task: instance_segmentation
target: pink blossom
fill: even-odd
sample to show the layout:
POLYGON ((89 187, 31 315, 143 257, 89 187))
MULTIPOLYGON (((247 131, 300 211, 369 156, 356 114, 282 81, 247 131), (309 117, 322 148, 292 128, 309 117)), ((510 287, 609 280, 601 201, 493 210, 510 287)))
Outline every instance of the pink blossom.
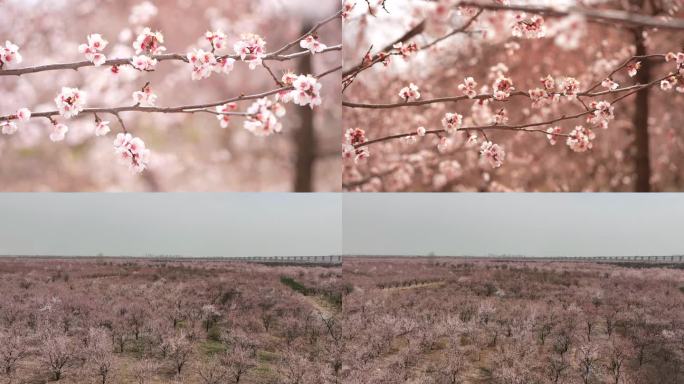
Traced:
POLYGON ((69 129, 68 128, 65 124, 60 123, 58 124, 54 124, 53 127, 52 131, 49 136, 50 140, 54 142, 56 142, 61 141, 65 139, 65 136, 69 129))
POLYGON ((0 67, 2 67, 6 64, 11 64, 16 63, 18 64, 22 62, 22 57, 19 51, 19 47, 11 42, 6 40, 4 47, 0 46, 0 67))
POLYGON ((167 49, 160 44, 164 44, 164 38, 160 31, 152 32, 150 28, 146 27, 137 37, 133 44, 133 48, 134 48, 137 55, 144 53, 148 55, 156 55, 161 54, 167 49))
POLYGON ((515 90, 512 80, 508 77, 500 76, 495 81, 493 85, 494 90, 493 95, 494 99, 499 100, 504 100, 509 97, 511 92, 515 90))
POLYGON ((95 135, 99 137, 100 136, 105 136, 109 131, 110 133, 109 121, 105 121, 99 120, 96 123, 95 131, 95 135))
POLYGON ((502 108, 494 114, 492 120, 492 124, 496 125, 500 125, 505 124, 508 122, 508 115, 506 110, 502 108))
POLYGON ((576 96, 579 91, 580 83, 575 78, 569 77, 567 77, 563 80, 562 85, 562 91, 563 95, 573 98, 576 96))
POLYGON ((262 98, 255 101, 247 110, 248 116, 244 123, 244 128, 255 135, 260 137, 273 135, 272 134, 281 132, 282 126, 278 119, 278 114, 285 113, 277 104, 272 102, 267 98, 262 98))
POLYGON ((343 145, 343 157, 348 160, 353 159, 356 164, 365 160, 369 157, 370 153, 367 146, 357 147, 356 146, 367 142, 364 129, 359 128, 350 128, 346 130, 344 137, 346 142, 343 145))
POLYGON ((544 24, 544 18, 538 15, 535 15, 528 19, 523 19, 523 15, 519 15, 515 18, 519 19, 514 25, 512 31, 512 35, 515 37, 520 37, 528 39, 541 38, 545 36, 546 32, 544 24))
POLYGON ((417 128, 417 132, 416 130, 418 136, 422 137, 426 135, 426 128, 422 126, 417 128))
POLYGON ((85 93, 76 88, 63 87, 61 92, 54 100, 60 114, 66 118, 70 118, 76 116, 84 109, 86 101, 85 93))
POLYGON ((474 77, 466 77, 463 83, 458 85, 458 89, 471 99, 476 97, 477 93, 476 89, 477 85, 477 84, 473 78, 474 77))
POLYGON ((312 54, 319 53, 325 50, 327 46, 319 41, 317 37, 313 35, 309 35, 300 41, 300 46, 305 49, 309 50, 312 54))
POLYGON ((320 93, 321 85, 313 75, 300 75, 293 81, 292 85, 294 89, 291 93, 291 98, 294 103, 301 106, 309 105, 311 108, 321 104, 321 98, 320 93))
POLYGON ((137 137, 133 137, 130 133, 119 133, 114 141, 114 148, 120 162, 127 164, 132 171, 139 173, 146 169, 149 163, 150 151, 147 149, 143 140, 137 137))
POLYGON ((608 79, 604 79, 601 84, 604 88, 606 88, 610 90, 614 90, 618 88, 619 86, 619 84, 615 82, 611 79, 607 78, 608 79))
POLYGON ((555 145, 557 142, 556 138, 558 137, 556 135, 561 133, 561 127, 559 126, 555 126, 553 127, 549 127, 546 131, 548 134, 546 136, 548 140, 551 145, 555 145))
POLYGON ((221 128, 227 128, 232 117, 226 113, 233 111, 237 109, 237 103, 228 103, 223 105, 217 106, 216 109, 217 114, 216 116, 220 123, 221 128))
POLYGON ((157 95, 152 92, 151 88, 148 83, 141 91, 137 91, 132 94, 132 96, 136 104, 143 106, 154 106, 157 98, 157 95))
POLYGON ((582 126, 576 126, 570 134, 570 135, 567 139, 566 143, 570 148, 572 150, 576 152, 584 152, 592 148, 592 143, 591 141, 595 138, 595 134, 589 129, 582 126))
POLYGON ((21 108, 16 112, 16 116, 19 121, 27 121, 30 119, 31 115, 31 111, 27 108, 21 108))
POLYGON ((463 120, 463 116, 457 113, 446 113, 441 122, 444 129, 447 134, 451 135, 455 134, 457 130, 461 127, 463 120))
POLYGON ((543 86, 546 91, 555 91, 555 82, 554 78, 550 75, 548 75, 540 80, 543 86))
POLYGON ((346 20, 349 16, 349 15, 355 6, 357 1, 353 0, 344 0, 343 3, 341 16, 343 20, 346 20))
POLYGON ((265 47, 266 43, 259 35, 253 34, 243 34, 240 41, 234 44, 234 50, 237 55, 239 55, 242 60, 249 64, 249 68, 253 70, 257 66, 262 64, 262 60, 265 55, 265 47))
POLYGON ((401 42, 400 42, 393 45, 393 48, 399 52, 401 56, 405 58, 410 56, 414 53, 418 51, 418 47, 416 43, 403 44, 405 43, 401 42))
POLYGON ((605 129, 607 128, 609 121, 614 120, 614 107, 607 101, 593 101, 590 105, 594 110, 588 119, 589 122, 595 125, 600 126, 605 129))
POLYGON ((87 60, 94 62, 95 66, 99 66, 103 64, 106 60, 105 55, 101 53, 105 48, 108 44, 108 42, 102 38, 101 34, 92 34, 87 36, 87 43, 80 45, 78 49, 80 53, 85 54, 87 60))
POLYGON ((415 99, 416 100, 420 99, 420 94, 418 86, 413 83, 410 83, 409 86, 402 88, 399 93, 399 96, 407 102, 411 99, 415 99))
POLYGON ((502 146, 495 144, 490 141, 486 141, 481 144, 480 152, 484 159, 487 160, 491 167, 496 168, 500 167, 505 159, 505 152, 502 146))
POLYGON ((12 121, 7 120, 3 120, 1 121, 0 122, 0 126, 2 133, 3 134, 7 135, 11 135, 17 132, 18 131, 18 127, 16 123, 12 121))
POLYGON ((661 90, 666 91, 672 90, 674 84, 667 79, 665 79, 660 82, 660 86, 661 90))
POLYGON ((632 77, 636 76, 637 72, 641 67, 641 63, 640 61, 636 61, 638 62, 628 64, 626 68, 627 68, 628 74, 631 78, 632 77))
POLYGON ((212 45, 213 49, 218 50, 222 49, 226 47, 227 36, 223 32, 219 30, 220 31, 208 31, 205 33, 205 37, 210 43, 212 45))
POLYGON ((131 65, 135 68, 141 71, 152 71, 159 61, 149 56, 143 55, 139 55, 131 58, 131 65))

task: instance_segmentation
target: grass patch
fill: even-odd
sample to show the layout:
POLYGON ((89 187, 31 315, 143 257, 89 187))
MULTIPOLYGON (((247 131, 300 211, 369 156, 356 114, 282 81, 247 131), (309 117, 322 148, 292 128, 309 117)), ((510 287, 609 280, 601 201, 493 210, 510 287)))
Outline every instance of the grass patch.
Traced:
POLYGON ((287 276, 281 276, 280 279, 281 283, 291 288, 291 289, 304 295, 309 295, 311 292, 311 290, 299 282, 292 278, 287 276))
POLYGON ((223 343, 219 341, 211 340, 206 340, 199 345, 200 351, 204 354, 210 356, 219 353, 224 352, 226 349, 223 343))

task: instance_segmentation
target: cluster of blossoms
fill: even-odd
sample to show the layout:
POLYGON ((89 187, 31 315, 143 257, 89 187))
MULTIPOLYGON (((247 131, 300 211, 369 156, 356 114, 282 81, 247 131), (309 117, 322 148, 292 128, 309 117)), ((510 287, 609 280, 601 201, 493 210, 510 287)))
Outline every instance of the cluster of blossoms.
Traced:
POLYGON ((145 148, 145 144, 142 139, 133 136, 129 133, 119 133, 114 141, 114 146, 115 152, 122 163, 128 164, 131 170, 138 173, 142 172, 149 165, 150 150, 145 148))
POLYGON ((345 142, 342 149, 343 155, 343 159, 348 160, 352 160, 356 163, 361 162, 369 157, 370 154, 367 146, 360 147, 356 148, 356 146, 367 142, 368 141, 365 135, 365 131, 360 128, 349 128, 345 133, 345 142))
POLYGON ((492 117, 492 121, 491 123, 495 125, 500 125, 505 124, 509 121, 508 115, 506 110, 502 108, 502 109, 498 110, 492 117))
POLYGON ((546 30, 544 24, 544 20, 540 15, 535 15, 528 19, 525 18, 525 14, 521 14, 516 16, 516 21, 512 29, 512 36, 521 38, 520 37, 529 39, 542 38, 546 35, 546 30))
POLYGON ((211 45, 213 50, 218 50, 222 49, 226 47, 227 37, 223 32, 219 30, 220 31, 208 31, 205 33, 205 37, 211 45))
POLYGON ((70 118, 76 116, 84 109, 86 101, 85 93, 76 88, 63 87, 61 91, 54 100, 60 114, 66 118, 70 118))
POLYGON ((99 66, 105 63, 106 57, 102 52, 108 44, 108 41, 104 40, 100 34, 92 34, 87 36, 87 43, 79 45, 78 49, 80 53, 84 54, 87 60, 92 62, 95 66, 99 66))
POLYGON ((257 136, 268 136, 272 134, 281 132, 282 126, 278 119, 280 117, 285 116, 285 108, 278 102, 274 103, 267 98, 261 98, 254 102, 247 110, 248 116, 244 123, 244 128, 250 132, 257 136))
POLYGON ((493 98, 500 101, 507 99, 510 96, 511 92, 515 90, 512 80, 509 77, 501 76, 494 81, 493 88, 493 98))
POLYGON ((463 120, 463 116, 457 113, 446 113, 441 122, 443 127, 445 131, 448 135, 452 135, 456 133, 456 132, 462 125, 463 120))
POLYGON ((665 57, 667 63, 674 60, 676 64, 676 68, 677 72, 681 75, 684 75, 684 52, 672 53, 674 52, 668 52, 665 57))
POLYGON ((576 97, 577 93, 579 92, 580 86, 579 81, 574 78, 570 77, 566 77, 561 83, 561 91, 563 95, 572 98, 576 97))
MULTIPOLYGON (((142 71, 152 71, 159 61, 149 56, 143 55, 138 55, 131 58, 131 65, 136 69, 142 71)), ((112 67, 113 69, 117 67, 112 67)))
POLYGON ((463 83, 458 85, 458 89, 464 93, 467 97, 471 98, 471 99, 476 97, 477 95, 476 86, 477 88, 477 82, 472 78, 474 77, 466 77, 463 83))
POLYGON ((142 71, 152 71, 158 62, 158 61, 150 56, 161 54, 167 50, 163 45, 164 38, 160 31, 152 32, 150 28, 146 27, 137 37, 133 44, 133 47, 137 56, 131 57, 131 65, 135 68, 142 71))
POLYGON ((502 146, 495 144, 490 141, 486 141, 482 143, 480 149, 480 153, 485 160, 487 160, 491 167, 496 168, 500 167, 505 159, 505 152, 502 146))
POLYGON ((21 63, 22 57, 19 51, 19 47, 11 42, 6 40, 4 47, 0 46, 0 69, 6 64, 21 63))
POLYGON ((258 35, 254 34, 243 34, 240 41, 236 42, 234 45, 234 50, 236 54, 240 56, 241 60, 249 64, 249 68, 253 70, 259 65, 262 65, 262 61, 266 54, 265 49, 266 42, 258 35))
POLYGON ((162 44, 164 43, 164 38, 160 31, 152 32, 150 28, 146 27, 137 37, 133 44, 133 48, 135 49, 135 53, 139 55, 140 54, 157 55, 161 54, 167 50, 162 44))
POLYGON ((142 89, 141 91, 135 91, 132 95, 134 102, 139 105, 144 106, 154 106, 156 102, 157 95, 153 93, 149 83, 147 83, 142 89))
POLYGON ((399 55, 400 55, 405 58, 406 58, 417 52, 419 49, 417 44, 415 43, 404 44, 403 42, 399 42, 399 43, 394 44, 393 47, 399 55))
POLYGON ((65 124, 53 122, 53 127, 49 137, 51 141, 56 142, 64 140, 67 132, 69 131, 68 127, 65 124))
POLYGON ((198 80, 208 78, 214 72, 227 74, 233 70, 235 60, 229 57, 216 57, 214 53, 205 51, 201 49, 196 49, 187 54, 188 61, 192 64, 193 68, 191 76, 193 80, 198 80))
POLYGON ((573 130, 569 135, 570 135, 567 139, 566 143, 573 151, 578 152, 584 152, 592 148, 592 141, 595 137, 595 134, 589 129, 582 126, 576 126, 573 130))
POLYGON ((222 105, 216 107, 217 116, 216 116, 220 123, 221 128, 228 128, 231 118, 231 117, 228 113, 237 110, 237 104, 233 102, 222 105))
POLYGON ((286 73, 282 78, 282 82, 286 85, 294 87, 294 90, 283 94, 278 97, 284 102, 289 102, 291 101, 298 105, 303 106, 309 105, 312 108, 321 104, 322 100, 320 95, 321 85, 313 75, 302 75, 296 76, 290 73, 286 73))
POLYGON ((590 108, 594 109, 593 113, 589 116, 588 121, 596 126, 599 126, 604 129, 607 129, 609 121, 614 119, 614 107, 607 101, 595 101, 590 104, 590 108))
POLYGON ((30 120, 31 115, 31 111, 27 108, 21 108, 13 115, 9 116, 9 120, 4 120, 0 121, 0 128, 3 134, 8 135, 12 135, 18 131, 18 125, 12 120, 22 121, 22 122, 30 120))
POLYGON ((309 50, 312 54, 319 53, 325 50, 327 47, 325 44, 321 43, 315 35, 309 35, 300 41, 300 46, 305 49, 309 50))
POLYGON ((399 95, 405 102, 407 102, 411 99, 417 100, 420 99, 420 94, 418 86, 413 83, 410 83, 409 86, 405 87, 400 90, 399 95))
POLYGON ((547 134, 546 136, 550 144, 550 145, 554 145, 557 143, 556 138, 561 132, 561 127, 559 126, 553 126, 555 127, 550 127, 546 130, 547 134))

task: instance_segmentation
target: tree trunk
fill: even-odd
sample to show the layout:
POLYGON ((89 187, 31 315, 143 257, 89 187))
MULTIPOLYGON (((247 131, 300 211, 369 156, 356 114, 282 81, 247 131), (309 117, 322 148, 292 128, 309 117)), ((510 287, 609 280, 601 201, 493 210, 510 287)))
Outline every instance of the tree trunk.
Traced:
MULTIPOLYGON (((295 134, 296 166, 295 171, 294 192, 311 192, 313 189, 312 181, 313 177, 313 170, 316 154, 316 141, 314 129, 314 117, 313 110, 308 107, 298 108, 300 119, 300 125, 295 134)), ((308 74, 312 73, 312 55, 305 55, 299 60, 298 72, 301 74, 308 74)), ((302 34, 308 32, 312 26, 305 23, 302 27, 302 34)))
MULTIPOLYGON (((650 180, 651 176, 648 122, 649 114, 649 104, 648 102, 650 91, 648 87, 636 93, 635 106, 633 118, 633 123, 635 131, 635 142, 636 152, 635 159, 636 181, 635 190, 638 192, 651 192, 650 180)), ((637 83, 644 84, 651 82, 650 64, 648 60, 642 60, 640 69, 637 73, 636 77, 637 83)), ((636 50, 636 55, 647 55, 646 48, 644 41, 642 29, 635 29, 634 33, 636 50)))

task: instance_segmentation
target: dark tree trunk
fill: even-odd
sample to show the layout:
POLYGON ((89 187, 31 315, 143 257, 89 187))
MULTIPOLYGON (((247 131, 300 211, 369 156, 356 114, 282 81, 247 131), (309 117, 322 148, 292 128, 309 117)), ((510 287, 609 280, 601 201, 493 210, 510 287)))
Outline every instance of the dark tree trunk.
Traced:
MULTIPOLYGON (((648 87, 636 93, 635 106, 633 119, 633 123, 635 131, 635 144, 636 150, 635 159, 636 181, 635 190, 638 192, 651 192, 650 180, 651 176, 650 157, 648 124, 649 112, 649 105, 648 101, 650 92, 650 88, 648 87)), ((641 67, 636 76, 637 83, 644 84, 651 82, 650 64, 648 60, 641 60, 641 67)), ((639 29, 634 30, 635 37, 636 55, 645 55, 647 54, 643 36, 643 31, 639 29)))
MULTIPOLYGON (((300 119, 300 125, 295 134, 296 166, 295 171, 294 192, 309 192, 313 190, 312 180, 313 178, 313 170, 316 154, 316 140, 314 128, 314 116, 313 111, 309 106, 298 108, 300 119)), ((298 72, 301 74, 308 74, 312 73, 312 60, 311 55, 306 55, 299 60, 298 72)), ((311 29, 311 25, 305 24, 302 28, 302 35, 311 29)))

